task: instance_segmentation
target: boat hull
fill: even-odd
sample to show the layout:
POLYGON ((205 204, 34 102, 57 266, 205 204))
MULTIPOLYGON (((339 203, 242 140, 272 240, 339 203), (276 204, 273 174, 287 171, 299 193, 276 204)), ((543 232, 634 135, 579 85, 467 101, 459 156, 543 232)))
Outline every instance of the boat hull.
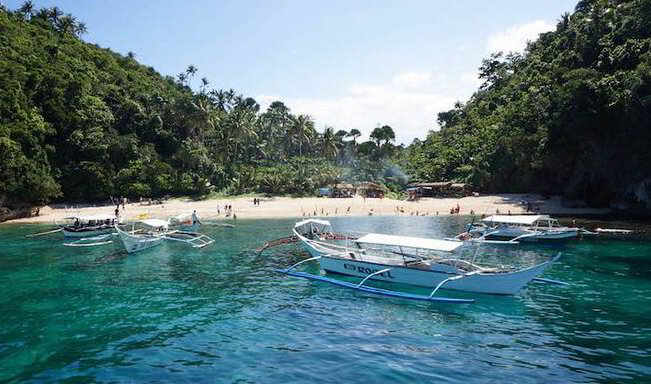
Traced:
POLYGON ((73 238, 84 238, 93 237, 101 235, 109 234, 114 232, 114 226, 110 226, 105 228, 93 229, 84 230, 84 229, 79 230, 69 229, 63 226, 62 230, 64 237, 73 238))
MULTIPOLYGON (((326 256, 322 256, 319 260, 321 266, 326 272, 330 272, 359 277, 364 277, 384 269, 391 268, 389 271, 372 276, 371 279, 375 280, 434 288, 444 280, 460 274, 449 271, 435 269, 442 266, 432 265, 433 269, 423 269, 389 265, 356 260, 345 259, 326 256)), ((454 290, 488 294, 509 295, 515 294, 533 279, 543 273, 552 262, 548 261, 528 269, 507 273, 479 273, 448 282, 441 288, 454 290)))
POLYGON ((120 230, 118 230, 120 238, 125 248, 128 253, 133 253, 141 251, 160 245, 164 240, 162 237, 145 235, 130 235, 130 234, 120 230))
POLYGON ((578 237, 579 233, 578 229, 571 229, 573 230, 555 231, 534 231, 512 230, 501 230, 498 232, 490 234, 485 238, 488 240, 510 240, 517 239, 518 242, 554 242, 571 240, 578 237))
MULTIPOLYGON (((350 259, 333 255, 337 254, 342 255, 341 250, 330 249, 325 245, 313 242, 299 235, 302 246, 314 257, 320 257, 319 262, 321 266, 326 272, 330 272, 359 277, 364 277, 384 269, 391 268, 391 270, 371 277, 370 279, 375 280, 434 288, 444 280, 454 276, 462 275, 466 272, 452 267, 446 264, 432 263, 424 268, 409 267, 402 265, 395 265, 400 261, 393 260, 394 265, 377 262, 380 258, 353 252, 344 252, 343 254, 352 255, 350 259)), ((448 282, 441 288, 469 292, 504 295, 511 295, 516 293, 532 280, 544 272, 556 259, 556 258, 531 267, 513 272, 496 273, 486 272, 478 273, 448 282)))

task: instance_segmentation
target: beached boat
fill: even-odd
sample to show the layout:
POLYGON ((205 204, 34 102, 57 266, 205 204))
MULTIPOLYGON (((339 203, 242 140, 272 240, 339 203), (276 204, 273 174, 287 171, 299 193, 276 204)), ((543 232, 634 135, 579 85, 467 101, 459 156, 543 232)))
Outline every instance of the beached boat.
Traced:
POLYGON ((581 232, 581 228, 565 227, 559 225, 558 220, 552 218, 548 215, 495 215, 483 219, 480 223, 473 223, 469 225, 469 230, 455 237, 456 240, 487 241, 492 243, 539 242, 556 242, 570 240, 578 237, 581 232))
MULTIPOLYGON (((439 288, 479 293, 510 295, 515 294, 532 280, 555 283, 554 281, 538 278, 560 255, 525 267, 514 264, 497 263, 493 265, 477 261, 477 252, 465 256, 459 252, 462 242, 370 233, 353 240, 328 240, 331 232, 329 221, 321 220, 305 220, 295 225, 293 229, 294 236, 298 237, 302 246, 311 254, 311 258, 279 271, 293 276, 317 279, 342 286, 341 282, 319 275, 314 275, 294 271, 297 266, 307 261, 318 260, 322 269, 327 272, 364 278, 359 285, 352 284, 357 289, 362 289, 368 279, 434 288, 430 296, 406 297, 411 299, 432 300, 439 288)), ((392 291, 391 296, 396 296, 396 292, 392 291)))
POLYGON ((122 222, 121 218, 117 218, 113 215, 97 214, 99 215, 81 216, 70 216, 63 219, 65 222, 62 223, 54 222, 59 226, 65 237, 80 238, 86 238, 109 234, 113 233, 115 225, 122 222))
POLYGON ((153 219, 147 219, 132 223, 132 230, 128 232, 121 229, 116 226, 116 230, 124 246, 128 253, 133 253, 154 247, 163 243, 163 241, 173 241, 185 243, 190 245, 194 248, 201 248, 213 243, 215 241, 206 235, 193 232, 169 229, 169 220, 153 219), (135 227, 138 223, 138 228, 135 227))

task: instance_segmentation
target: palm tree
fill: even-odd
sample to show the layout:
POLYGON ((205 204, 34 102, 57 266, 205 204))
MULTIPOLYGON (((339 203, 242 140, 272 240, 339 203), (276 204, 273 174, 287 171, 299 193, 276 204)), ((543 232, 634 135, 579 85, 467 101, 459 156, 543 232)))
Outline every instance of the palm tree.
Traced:
POLYGON ((245 109, 237 109, 229 114, 228 135, 229 139, 232 139, 234 143, 233 162, 237 161, 240 143, 253 140, 254 141, 258 139, 258 135, 255 131, 254 126, 255 115, 251 110, 245 109))
POLYGON ((278 160, 282 155, 282 148, 278 145, 286 134, 290 121, 290 114, 289 109, 281 101, 274 101, 260 117, 260 124, 261 136, 266 139, 266 148, 265 152, 268 158, 278 160))
POLYGON ((33 16, 44 21, 48 21, 49 20, 50 12, 47 8, 43 8, 41 9, 33 16))
POLYGON ((341 143, 337 139, 335 132, 333 127, 326 127, 323 134, 320 138, 319 142, 320 146, 320 150, 325 157, 330 160, 334 159, 337 155, 339 151, 339 147, 341 143))
POLYGON ((181 85, 185 85, 185 81, 187 80, 187 76, 185 72, 182 72, 177 75, 178 79, 181 84, 181 85))
POLYGON ((63 15, 63 13, 57 6, 53 6, 55 7, 50 8, 48 14, 48 19, 51 21, 52 25, 57 25, 55 24, 59 21, 59 17, 63 15))
POLYGON ((55 26, 58 31, 61 35, 68 35, 75 36, 76 20, 75 16, 69 15, 62 16, 57 19, 55 26))
POLYGON ((212 132, 216 129, 216 123, 217 121, 212 104, 206 99, 202 97, 198 97, 195 101, 191 102, 192 110, 189 121, 190 129, 189 136, 193 138, 197 138, 198 140, 203 141, 204 137, 212 132))
POLYGON ((26 19, 30 19, 33 15, 33 13, 34 5, 32 1, 25 1, 18 11, 24 15, 22 16, 26 19))
POLYGON ((360 137, 361 136, 361 132, 358 129, 355 128, 351 129, 348 135, 348 137, 352 137, 354 139, 352 140, 354 144, 356 143, 356 139, 360 137))
POLYGON ((191 80, 198 70, 193 64, 189 65, 185 72, 187 76, 188 84, 188 86, 191 81, 191 80))
POLYGON ((303 152, 303 143, 309 143, 312 136, 314 129, 314 123, 309 115, 299 115, 298 117, 294 117, 292 123, 291 128, 292 137, 298 142, 299 148, 299 156, 302 156, 303 152))
POLYGON ((201 88, 201 93, 204 93, 206 87, 208 86, 209 82, 207 78, 205 77, 204 76, 201 80, 202 83, 201 88))
POLYGON ((75 33, 78 37, 82 37, 80 36, 83 35, 87 33, 87 28, 85 23, 83 22, 78 22, 75 29, 75 33))

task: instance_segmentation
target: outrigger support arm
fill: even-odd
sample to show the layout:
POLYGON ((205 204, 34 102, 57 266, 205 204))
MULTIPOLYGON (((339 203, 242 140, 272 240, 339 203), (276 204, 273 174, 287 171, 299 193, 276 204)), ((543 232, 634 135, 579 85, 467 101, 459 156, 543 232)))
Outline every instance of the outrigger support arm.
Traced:
POLYGON ((296 263, 283 271, 284 272, 286 273, 290 271, 296 267, 306 262, 320 259, 321 257, 322 256, 318 256, 310 258, 309 258, 296 263))
POLYGON ((533 233, 529 233, 518 236, 508 241, 511 242, 518 242, 518 240, 523 238, 535 236, 540 234, 541 232, 539 231, 537 231, 533 233))
POLYGON ((366 276, 357 286, 357 288, 361 287, 367 280, 373 276, 387 272, 391 271, 392 269, 393 268, 388 268, 386 269, 380 270, 372 273, 366 276))
POLYGON ((445 284, 451 281, 452 281, 473 275, 478 273, 481 271, 473 271, 468 273, 460 275, 456 275, 446 279, 440 282, 430 294, 428 298, 432 298, 437 291, 445 284))

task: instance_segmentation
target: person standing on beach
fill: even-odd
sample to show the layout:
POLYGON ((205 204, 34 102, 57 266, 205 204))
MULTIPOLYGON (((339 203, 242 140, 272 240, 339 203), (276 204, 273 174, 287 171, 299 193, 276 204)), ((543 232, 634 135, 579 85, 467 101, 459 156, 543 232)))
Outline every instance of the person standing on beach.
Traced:
POLYGON ((196 213, 196 210, 194 210, 192 214, 192 225, 194 225, 196 223, 202 224, 202 223, 198 217, 196 213))

